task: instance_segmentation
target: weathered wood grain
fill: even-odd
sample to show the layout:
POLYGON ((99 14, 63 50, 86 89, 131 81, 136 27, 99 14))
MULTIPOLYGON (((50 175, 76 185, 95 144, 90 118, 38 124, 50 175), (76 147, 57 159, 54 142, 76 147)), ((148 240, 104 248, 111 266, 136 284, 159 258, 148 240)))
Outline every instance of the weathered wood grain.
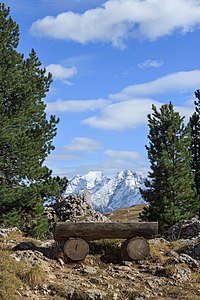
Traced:
POLYGON ((129 239, 138 236, 146 238, 151 238, 155 236, 158 232, 158 222, 148 222, 126 223, 71 223, 59 222, 54 224, 54 239, 57 241, 61 241, 66 240, 70 237, 78 237, 88 241, 93 240, 116 238, 121 239, 129 239))
POLYGON ((63 248, 63 252, 67 259, 69 259, 73 261, 79 261, 84 260, 89 252, 89 246, 85 240, 78 238, 69 238, 65 243, 63 248))
POLYGON ((142 260, 148 257, 150 252, 150 248, 149 243, 146 238, 140 237, 134 237, 134 238, 127 240, 122 244, 121 249, 122 257, 126 260, 136 260, 134 261, 142 260))

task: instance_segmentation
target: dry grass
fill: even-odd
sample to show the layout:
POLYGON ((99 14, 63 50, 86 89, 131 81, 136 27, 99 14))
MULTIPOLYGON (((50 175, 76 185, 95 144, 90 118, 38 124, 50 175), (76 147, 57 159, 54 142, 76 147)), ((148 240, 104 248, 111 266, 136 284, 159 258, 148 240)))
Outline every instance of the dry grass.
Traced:
POLYGON ((24 273, 22 278, 24 282, 31 286, 32 287, 36 286, 45 282, 46 276, 45 272, 37 265, 29 269, 24 273))
POLYGON ((199 283, 200 285, 200 273, 198 272, 193 272, 192 277, 192 278, 195 283, 199 283))
POLYGON ((22 233, 18 231, 11 231, 10 233, 9 231, 8 238, 7 236, 5 240, 14 240, 18 242, 22 242, 24 238, 23 237, 22 233))
POLYGON ((48 287, 55 296, 54 296, 55 299, 53 300, 57 299, 55 297, 58 297, 58 299, 63 299, 64 296, 66 299, 67 293, 67 291, 65 286, 61 284, 55 283, 53 283, 48 286, 48 287))
POLYGON ((169 253, 173 251, 174 253, 184 245, 184 243, 179 241, 174 241, 169 243, 160 241, 159 241, 155 244, 150 244, 150 257, 152 262, 157 262, 162 263, 167 259, 169 258, 169 253))
POLYGON ((6 300, 10 299, 15 300, 20 300, 19 294, 17 294, 17 290, 22 286, 22 284, 20 280, 16 275, 16 274, 6 271, 5 271, 1 273, 0 278, 0 299, 2 300, 6 300))
POLYGON ((91 254, 96 255, 103 255, 108 254, 106 255, 112 254, 116 254, 116 251, 120 248, 121 244, 121 240, 117 239, 103 239, 105 240, 101 240, 93 242, 89 242, 90 250, 91 254))
POLYGON ((21 271, 23 270, 24 265, 20 262, 16 262, 10 255, 9 251, 4 250, 0 250, 0 299, 3 300, 7 300, 9 299, 16 300, 20 299, 18 292, 17 294, 18 289, 22 287, 23 283, 20 278, 21 271))
MULTIPOLYGON (((28 267, 26 263, 21 261, 16 261, 11 255, 12 251, 11 248, 13 247, 12 244, 7 244, 7 242, 4 238, 4 241, 6 242, 0 241, 0 300, 20 300, 21 296, 20 291, 24 289, 25 286, 31 286, 39 284, 44 282, 45 276, 44 278, 44 273, 38 266, 32 268, 28 267)), ((13 232, 9 235, 15 240, 21 241, 22 236, 13 232)))
POLYGON ((185 286, 173 286, 169 289, 167 289, 167 299, 171 299, 186 300, 198 300, 200 299, 200 295, 195 294, 194 295, 192 286, 190 289, 185 289, 185 286))

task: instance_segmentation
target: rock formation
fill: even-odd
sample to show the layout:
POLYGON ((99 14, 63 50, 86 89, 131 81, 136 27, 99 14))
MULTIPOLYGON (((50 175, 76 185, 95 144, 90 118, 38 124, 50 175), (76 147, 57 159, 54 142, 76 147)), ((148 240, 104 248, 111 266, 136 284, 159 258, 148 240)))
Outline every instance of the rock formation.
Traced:
POLYGON ((70 195, 66 196, 62 196, 59 201, 50 206, 47 206, 45 209, 46 214, 50 222, 111 222, 108 218, 104 216, 100 213, 95 211, 90 205, 87 200, 87 196, 86 198, 85 195, 70 195))

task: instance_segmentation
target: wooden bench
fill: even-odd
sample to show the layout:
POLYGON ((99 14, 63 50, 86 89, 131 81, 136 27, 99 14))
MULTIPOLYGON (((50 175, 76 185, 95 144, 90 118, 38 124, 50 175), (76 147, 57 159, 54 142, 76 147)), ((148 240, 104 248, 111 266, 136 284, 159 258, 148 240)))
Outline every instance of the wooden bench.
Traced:
POLYGON ((73 261, 79 261, 84 260, 89 252, 89 246, 87 241, 91 241, 103 239, 125 239, 125 241, 122 245, 122 254, 124 258, 128 258, 134 260, 140 260, 146 258, 149 254, 150 251, 148 239, 156 236, 158 232, 158 222, 117 223, 85 223, 81 222, 75 223, 62 222, 54 223, 54 239, 59 242, 64 242, 63 251, 66 257, 73 261))

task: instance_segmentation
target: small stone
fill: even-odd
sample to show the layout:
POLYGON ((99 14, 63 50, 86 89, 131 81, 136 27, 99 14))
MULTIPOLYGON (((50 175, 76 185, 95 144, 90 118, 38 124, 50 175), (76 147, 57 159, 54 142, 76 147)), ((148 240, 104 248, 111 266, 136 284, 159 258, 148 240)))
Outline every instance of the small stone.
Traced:
POLYGON ((64 261, 60 258, 58 258, 58 261, 62 268, 65 264, 64 261))
POLYGON ((101 282, 101 280, 97 278, 91 278, 90 281, 91 283, 97 285, 95 284, 100 284, 101 282))
POLYGON ((188 265, 192 267, 197 268, 200 266, 200 263, 196 260, 192 258, 192 257, 187 254, 181 254, 180 257, 180 261, 187 264, 188 265))
POLYGON ((85 268, 81 270, 81 273, 86 274, 96 274, 97 272, 98 271, 94 268, 89 266, 86 266, 85 268))
POLYGON ((130 271, 130 267, 128 266, 119 266, 114 269, 117 269, 123 271, 130 271))
POLYGON ((117 300, 118 298, 118 294, 114 293, 113 292, 112 299, 113 300, 117 300))
POLYGON ((153 281, 148 281, 148 284, 151 289, 155 289, 156 286, 155 283, 151 282, 153 281))
POLYGON ((8 234, 3 232, 0 232, 0 238, 5 239, 7 238, 8 234))
POLYGON ((129 267, 133 265, 133 263, 129 261, 124 261, 124 265, 129 267))
POLYGON ((135 277, 132 276, 128 274, 127 273, 126 278, 130 280, 135 281, 135 277))

